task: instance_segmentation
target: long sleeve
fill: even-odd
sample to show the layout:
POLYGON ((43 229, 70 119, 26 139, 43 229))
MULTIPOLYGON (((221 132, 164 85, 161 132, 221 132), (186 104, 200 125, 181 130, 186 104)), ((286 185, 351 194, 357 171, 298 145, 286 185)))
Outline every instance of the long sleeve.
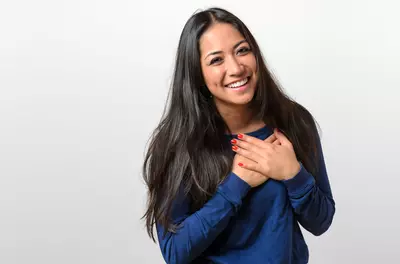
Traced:
POLYGON ((320 140, 318 140, 319 162, 319 172, 317 176, 317 181, 301 164, 301 169, 297 175, 291 179, 283 181, 287 188, 291 204, 294 210, 299 223, 308 231, 317 236, 322 234, 327 231, 331 224, 335 213, 335 205, 328 177, 321 144, 320 140))
POLYGON ((164 229, 161 225, 157 224, 157 233, 161 251, 164 258, 167 263, 178 263, 180 264, 189 263, 203 253, 212 243, 215 239, 227 226, 231 217, 235 214, 242 204, 242 200, 246 195, 251 187, 235 174, 231 172, 220 186, 218 186, 216 193, 201 209, 190 215, 189 216, 190 201, 184 197, 178 197, 174 203, 172 210, 172 219, 174 223, 179 224, 179 227, 176 233, 168 232, 163 237, 164 229))

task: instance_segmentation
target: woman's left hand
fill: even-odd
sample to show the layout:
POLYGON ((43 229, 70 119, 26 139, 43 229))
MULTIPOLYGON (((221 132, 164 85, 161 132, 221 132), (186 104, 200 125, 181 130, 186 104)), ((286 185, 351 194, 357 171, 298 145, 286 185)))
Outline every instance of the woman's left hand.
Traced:
POLYGON ((272 143, 270 139, 263 140, 244 134, 238 134, 238 140, 231 141, 233 145, 232 149, 237 153, 247 158, 251 161, 246 164, 239 164, 244 168, 258 172, 276 180, 287 180, 293 178, 300 170, 300 164, 296 157, 292 143, 288 140, 286 136, 275 129, 274 134, 280 144, 272 143))

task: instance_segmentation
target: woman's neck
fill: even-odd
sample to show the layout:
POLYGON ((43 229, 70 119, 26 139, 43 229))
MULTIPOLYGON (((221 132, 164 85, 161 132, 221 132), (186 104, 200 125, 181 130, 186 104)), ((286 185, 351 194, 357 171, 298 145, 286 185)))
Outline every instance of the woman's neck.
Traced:
MULTIPOLYGON (((223 109, 219 109, 220 114, 224 120, 230 130, 230 134, 248 133, 259 129, 265 126, 264 120, 256 120, 253 113, 251 111, 247 106, 237 106, 233 107, 224 107, 223 109)), ((228 131, 225 132, 228 133, 228 131)))

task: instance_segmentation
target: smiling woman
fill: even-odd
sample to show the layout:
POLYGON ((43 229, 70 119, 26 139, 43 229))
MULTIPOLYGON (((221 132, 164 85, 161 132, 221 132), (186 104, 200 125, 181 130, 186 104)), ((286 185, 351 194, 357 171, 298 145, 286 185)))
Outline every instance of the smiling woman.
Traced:
POLYGON ((336 209, 329 182, 317 127, 313 117, 305 108, 284 94, 268 70, 256 41, 242 21, 230 12, 219 8, 212 8, 197 13, 190 17, 183 30, 179 42, 170 97, 163 119, 153 133, 143 165, 143 176, 148 188, 148 205, 144 216, 149 236, 154 239, 155 226, 162 254, 167 263, 295 263, 308 263, 309 252, 301 231, 300 225, 313 234, 320 235, 330 227, 336 209))
POLYGON ((249 43, 243 37, 239 31, 230 24, 222 23, 215 23, 202 35, 199 42, 200 46, 201 62, 201 66, 204 79, 206 85, 215 98, 214 101, 219 111, 224 111, 224 105, 248 104, 252 99, 256 90, 257 76, 257 70, 256 59, 251 50, 249 43))

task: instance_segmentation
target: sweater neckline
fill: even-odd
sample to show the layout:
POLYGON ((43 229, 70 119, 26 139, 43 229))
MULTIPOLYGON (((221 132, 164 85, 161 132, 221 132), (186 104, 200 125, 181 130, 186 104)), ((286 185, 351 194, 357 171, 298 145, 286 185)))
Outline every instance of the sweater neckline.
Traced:
MULTIPOLYGON (((267 126, 269 125, 264 125, 264 126, 254 131, 248 132, 243 134, 245 134, 253 137, 257 137, 265 134, 271 129, 267 126)), ((234 137, 237 138, 238 134, 226 134, 226 136, 230 137, 234 137)))

